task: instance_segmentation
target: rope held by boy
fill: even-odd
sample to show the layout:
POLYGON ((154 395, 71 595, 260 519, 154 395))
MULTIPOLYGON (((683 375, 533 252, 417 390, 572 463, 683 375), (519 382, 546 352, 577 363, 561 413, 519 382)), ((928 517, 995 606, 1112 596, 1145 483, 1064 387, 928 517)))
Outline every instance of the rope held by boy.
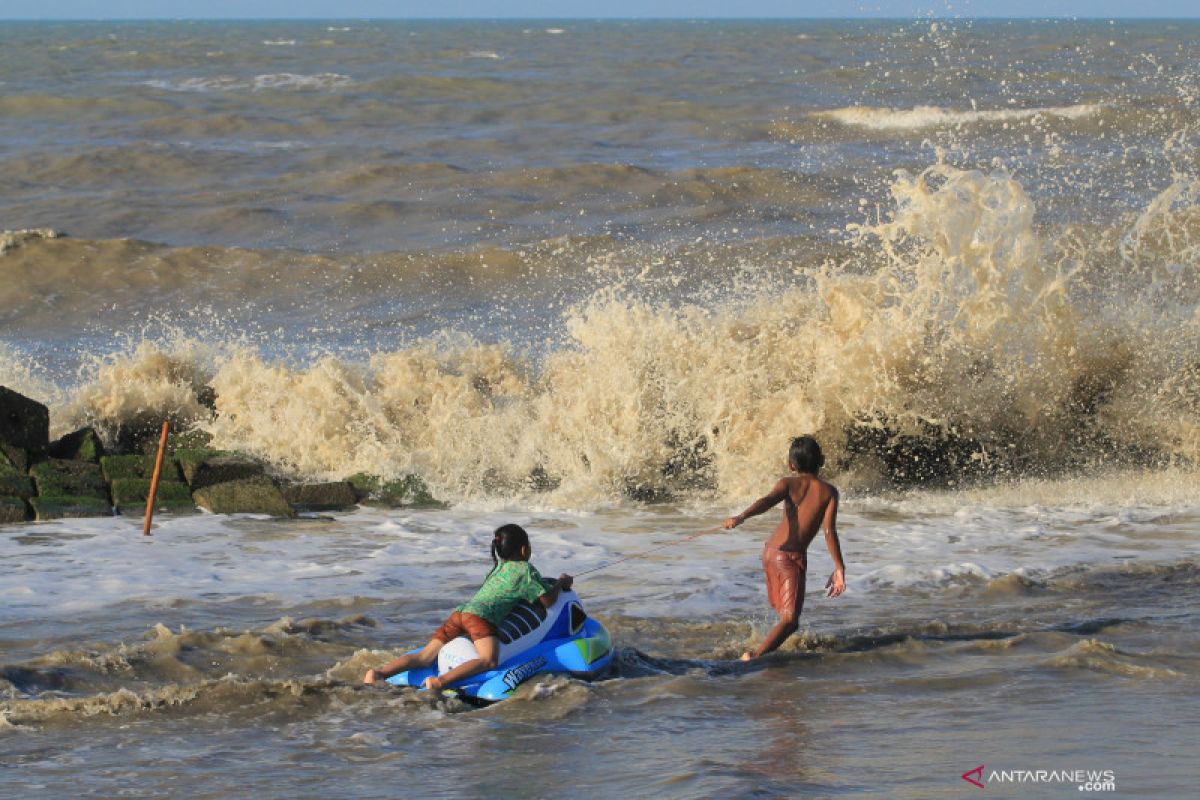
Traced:
POLYGON ((680 539, 675 540, 659 546, 628 555, 586 570, 575 573, 576 577, 600 571, 623 562, 640 558, 652 553, 692 540, 707 534, 722 530, 722 525, 702 530, 680 539))

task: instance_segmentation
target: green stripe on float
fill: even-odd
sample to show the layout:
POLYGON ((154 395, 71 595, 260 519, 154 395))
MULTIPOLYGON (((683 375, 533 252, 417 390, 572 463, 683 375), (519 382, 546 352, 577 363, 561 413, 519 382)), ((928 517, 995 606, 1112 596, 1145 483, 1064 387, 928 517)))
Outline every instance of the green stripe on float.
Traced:
POLYGON ((590 664, 594 661, 602 657, 609 652, 610 644, 607 637, 591 637, 573 640, 583 659, 585 664, 590 664))

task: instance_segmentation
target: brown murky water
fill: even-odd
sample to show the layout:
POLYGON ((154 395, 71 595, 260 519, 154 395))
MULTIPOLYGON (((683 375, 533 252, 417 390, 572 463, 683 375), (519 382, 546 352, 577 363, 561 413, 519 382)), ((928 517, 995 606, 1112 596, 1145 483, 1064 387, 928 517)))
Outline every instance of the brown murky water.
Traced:
POLYGON ((1190 796, 1196 777, 1200 387, 1197 22, 880 22, 849 23, 6 23, 0 30, 0 229, 65 229, 0 236, 0 383, 48 401, 56 434, 89 423, 107 437, 167 414, 296 478, 419 474, 449 509, 423 512, 364 510, 308 520, 170 517, 145 541, 130 518, 62 522, 0 530, 0 797, 609 797, 963 796, 969 769, 999 796, 1190 796), (776 476, 789 437, 814 432, 842 489, 849 592, 834 602, 819 597, 829 560, 814 551, 803 631, 778 655, 747 667, 732 660, 770 626, 757 563, 763 526, 663 550, 579 581, 588 610, 610 627, 620 652, 613 676, 591 684, 551 677, 484 711, 358 682, 366 666, 421 641, 482 579, 490 530, 508 520, 528 526, 542 572, 581 570, 708 526, 755 498, 776 476))
MULTIPOLYGON (((676 513, 508 514, 492 512, 356 513, 325 520, 278 522, 195 517, 166 520, 150 542, 140 541, 134 521, 110 520, 5 530, 2 540, 4 615, 0 746, 5 750, 3 781, 12 796, 329 795, 373 798, 398 791, 410 797, 555 795, 703 797, 868 794, 907 797, 954 796, 966 788, 959 774, 983 762, 989 770, 1114 770, 1120 796, 1182 796, 1190 779, 1198 680, 1196 528, 1200 513, 1194 506, 1009 507, 999 494, 989 506, 961 504, 951 495, 896 501, 865 500, 843 520, 851 590, 834 602, 818 595, 829 558, 814 550, 803 630, 779 654, 748 666, 733 660, 770 625, 755 555, 766 530, 712 535, 581 579, 579 588, 591 613, 608 624, 619 648, 613 675, 592 684, 552 676, 527 683, 514 699, 480 710, 406 689, 363 687, 360 674, 392 652, 418 644, 485 572, 488 527, 502 519, 520 519, 533 532, 535 563, 551 571, 581 569, 664 542, 709 520, 676 513)), ((1077 793, 1074 783, 1031 786, 991 782, 988 788, 1007 795, 1077 793)))

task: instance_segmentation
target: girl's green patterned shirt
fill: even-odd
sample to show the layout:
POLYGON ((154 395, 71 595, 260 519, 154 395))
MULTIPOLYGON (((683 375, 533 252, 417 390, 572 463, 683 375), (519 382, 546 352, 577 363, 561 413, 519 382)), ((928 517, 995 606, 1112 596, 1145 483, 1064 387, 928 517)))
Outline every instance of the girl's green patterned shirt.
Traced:
POLYGON ((471 600, 454 610, 472 614, 498 626, 521 601, 533 602, 548 590, 547 582, 528 561, 513 560, 502 562, 489 574, 484 583, 471 600))

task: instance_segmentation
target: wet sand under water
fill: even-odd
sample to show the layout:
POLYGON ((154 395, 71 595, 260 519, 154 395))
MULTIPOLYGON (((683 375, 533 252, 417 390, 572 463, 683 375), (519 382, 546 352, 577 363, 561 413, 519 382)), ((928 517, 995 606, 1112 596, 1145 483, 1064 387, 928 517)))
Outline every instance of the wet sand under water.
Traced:
MULTIPOLYGON (((609 625, 619 651, 613 676, 593 684, 547 676, 525 685, 514 699, 482 710, 405 689, 361 686, 364 668, 420 641, 486 573, 485 537, 501 519, 528 525, 542 571, 579 571, 658 544, 710 522, 691 511, 623 509, 592 513, 364 512, 284 522, 206 516, 167 518, 148 542, 136 535, 136 520, 115 519, 5 529, 0 540, 0 594, 7 599, 0 623, 0 747, 5 753, 0 779, 10 796, 403 796, 770 797, 854 795, 905 797, 958 796, 967 769, 1113 769, 1119 796, 1183 796, 1194 773, 1200 575, 1193 538, 1200 510, 1190 505, 1049 508, 967 504, 953 495, 923 500, 861 500, 842 523, 851 588, 835 602, 816 595, 830 565, 819 541, 814 547, 803 631, 774 656, 746 666, 733 660, 770 625, 756 558, 765 522, 734 534, 715 534, 581 579, 578 587, 589 611, 609 625)), ((988 785, 1003 796, 1057 796, 1075 785, 988 785)))

